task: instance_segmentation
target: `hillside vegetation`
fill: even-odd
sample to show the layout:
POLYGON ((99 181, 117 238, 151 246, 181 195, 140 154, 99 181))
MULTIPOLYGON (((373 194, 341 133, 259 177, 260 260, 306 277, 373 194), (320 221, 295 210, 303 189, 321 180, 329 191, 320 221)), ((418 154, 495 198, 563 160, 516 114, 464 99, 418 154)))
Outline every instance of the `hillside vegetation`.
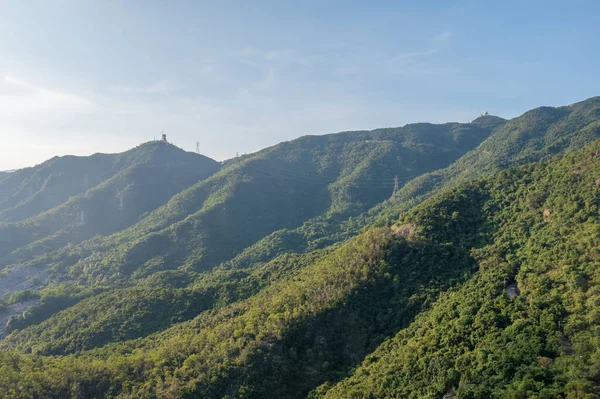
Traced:
POLYGON ((578 149, 600 137, 600 97, 596 97, 564 107, 543 107, 537 108, 509 121, 501 126, 477 148, 469 152, 448 167, 420 176, 404 186, 391 200, 376 209, 373 213, 381 213, 383 208, 389 208, 382 212, 389 214, 400 209, 404 210, 446 187, 514 166, 548 159, 554 155, 578 149))
POLYGON ((277 231, 246 250, 228 263, 229 267, 242 267, 257 261, 265 261, 280 253, 311 250, 324 247, 356 235, 363 227, 375 224, 383 225, 397 219, 400 214, 445 188, 505 169, 526 163, 549 159, 553 155, 576 150, 600 137, 600 96, 566 107, 553 108, 544 107, 533 110, 505 123, 502 119, 488 115, 477 118, 472 123, 479 126, 494 129, 491 135, 475 148, 464 155, 449 166, 417 177, 400 186, 397 193, 357 216, 344 219, 333 217, 311 219, 298 228, 277 231))
POLYGON ((304 137, 214 166, 204 177, 180 174, 199 156, 170 147, 138 147, 137 161, 90 189, 30 218, 2 225, 37 235, 42 226, 59 225, 58 229, 5 250, 5 268, 0 275, 0 322, 6 325, 0 345, 0 398, 439 398, 451 393, 461 398, 594 398, 600 396, 599 286, 600 238, 600 98, 594 98, 566 107, 541 107, 508 121, 487 114, 468 124, 416 124, 398 128, 304 137), (110 218, 119 208, 112 193, 133 180, 128 204, 147 204, 148 209, 134 208, 131 218, 110 218), (98 213, 94 232, 87 235, 84 225, 59 224, 84 207, 98 213), (161 148, 183 162, 152 164, 161 148), (147 192, 164 181, 164 195, 149 199, 147 192), (392 194, 396 175, 399 189, 392 194))
MULTIPOLYGON (((588 398, 597 397, 599 376, 598 306, 600 253, 600 172, 599 141, 589 147, 548 164, 543 163, 503 172, 478 184, 477 190, 490 197, 478 210, 488 218, 493 228, 490 239, 470 248, 479 263, 479 271, 466 283, 441 295, 430 311, 421 314, 410 327, 401 331, 368 356, 352 376, 332 388, 324 385, 319 392, 329 398, 400 397, 437 397, 451 390, 462 398, 588 398), (508 296, 507 286, 517 283, 518 296, 508 296)), ((458 206, 456 199, 469 194, 467 186, 435 198, 405 217, 402 223, 411 221, 419 214, 436 220, 440 229, 457 223, 454 216, 467 210, 458 206)), ((436 230, 426 225, 419 228, 422 235, 444 242, 450 239, 447 235, 435 237, 436 230)), ((460 226, 467 233, 471 226, 460 226)))
MULTIPOLYGON (((18 222, 0 224, 0 254, 5 255, 18 248, 50 236, 49 242, 58 240, 64 245, 98 234, 107 234, 131 225, 145 212, 151 211, 166 201, 173 195, 192 184, 209 176, 220 167, 217 162, 197 154, 185 152, 172 145, 159 142, 149 142, 123 154, 109 155, 95 155, 91 157, 63 157, 37 167, 30 177, 23 179, 19 185, 30 188, 34 179, 39 180, 43 171, 46 175, 41 190, 21 202, 15 207, 6 208, 0 212, 0 219, 13 219, 18 208, 32 210, 34 202, 39 202, 42 209, 50 207, 59 201, 64 201, 57 206, 18 222), (112 176, 98 182, 90 177, 93 171, 98 176, 106 177, 107 166, 97 162, 96 158, 104 162, 111 161, 112 176), (75 175, 84 175, 81 183, 75 175), (69 235, 61 241, 60 235, 69 235), (49 200, 42 204, 42 199, 49 200), (53 192, 61 193, 55 196, 53 192), (67 197, 67 193, 74 194, 67 197)), ((22 170, 9 177, 17 182, 27 170, 22 170)))
MULTIPOLYGON (((186 175, 197 173, 201 178, 205 178, 217 169, 219 163, 201 155, 185 152, 172 145, 156 142, 149 142, 121 154, 97 154, 87 157, 66 156, 53 158, 37 166, 18 170, 3 177, 0 181, 0 222, 13 222, 23 220, 54 208, 68 201, 70 197, 82 194, 133 166, 145 165, 155 173, 164 167, 170 168, 175 167, 171 172, 175 178, 185 181, 186 175)), ((151 174, 145 177, 150 180, 151 174)))
POLYGON ((362 212, 389 197, 393 191, 395 175, 401 184, 419 174, 446 166, 487 137, 490 131, 475 124, 418 124, 395 129, 382 129, 370 132, 355 132, 316 137, 306 137, 270 148, 255 154, 230 161, 219 172, 179 193, 164 205, 132 226, 115 234, 49 253, 38 259, 28 260, 29 264, 50 265, 53 274, 88 284, 115 282, 131 276, 135 278, 147 276, 157 271, 180 267, 195 271, 206 270, 238 254, 249 246, 277 230, 301 226, 306 221, 319 216, 329 219, 342 220, 362 212))
POLYGON ((14 387, 10 380, 31 382, 30 396, 43 391, 71 395, 75 385, 83 397, 113 393, 125 397, 302 397, 308 394, 338 397, 437 397, 452 389, 462 397, 563 397, 572 394, 595 396, 596 354, 600 349, 595 338, 595 276, 598 264, 600 187, 595 183, 600 174, 599 141, 584 149, 556 160, 513 169, 444 192, 405 214, 395 226, 370 229, 285 279, 272 282, 254 296, 143 339, 64 357, 32 357, 7 351, 0 387, 14 387), (515 297, 507 296, 506 287, 516 281, 520 293, 515 297), (362 360, 363 364, 348 379, 333 385, 362 360))

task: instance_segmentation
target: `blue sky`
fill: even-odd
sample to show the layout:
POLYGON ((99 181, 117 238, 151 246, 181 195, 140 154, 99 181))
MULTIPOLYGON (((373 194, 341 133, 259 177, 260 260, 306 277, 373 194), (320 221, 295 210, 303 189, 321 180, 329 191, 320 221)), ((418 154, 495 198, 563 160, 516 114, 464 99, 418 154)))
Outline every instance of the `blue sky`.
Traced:
POLYGON ((599 94, 600 46, 600 2, 596 0, 548 1, 184 1, 0 0, 0 131, 3 137, 0 149, 0 170, 36 164, 55 155, 122 151, 166 132, 173 143, 192 151, 199 140, 202 153, 220 160, 305 135, 403 125, 412 122, 470 121, 484 111, 511 118, 539 105, 567 105, 599 94))

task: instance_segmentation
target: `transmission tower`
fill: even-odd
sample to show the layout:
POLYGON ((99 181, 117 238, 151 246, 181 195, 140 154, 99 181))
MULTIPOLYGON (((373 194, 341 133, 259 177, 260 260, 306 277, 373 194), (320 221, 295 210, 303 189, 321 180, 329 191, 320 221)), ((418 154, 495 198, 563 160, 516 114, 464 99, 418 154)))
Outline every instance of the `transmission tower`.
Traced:
POLYGON ((124 207, 123 192, 117 191, 116 197, 118 200, 119 201, 118 208, 121 214, 122 212, 123 214, 124 207))
POLYGON ((196 146, 196 153, 200 154, 200 143, 201 142, 197 141, 196 146))
POLYGON ((394 181, 394 187, 392 195, 393 196, 398 192, 399 188, 399 182, 398 177, 396 174, 394 181))

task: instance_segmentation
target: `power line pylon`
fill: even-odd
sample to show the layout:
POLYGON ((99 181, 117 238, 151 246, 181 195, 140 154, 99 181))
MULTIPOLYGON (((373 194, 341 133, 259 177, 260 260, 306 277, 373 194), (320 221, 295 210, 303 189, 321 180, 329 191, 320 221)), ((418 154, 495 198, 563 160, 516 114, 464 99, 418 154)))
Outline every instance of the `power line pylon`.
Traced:
POLYGON ((394 187, 392 195, 392 197, 398 192, 399 188, 399 180, 397 175, 396 174, 394 181, 394 187))

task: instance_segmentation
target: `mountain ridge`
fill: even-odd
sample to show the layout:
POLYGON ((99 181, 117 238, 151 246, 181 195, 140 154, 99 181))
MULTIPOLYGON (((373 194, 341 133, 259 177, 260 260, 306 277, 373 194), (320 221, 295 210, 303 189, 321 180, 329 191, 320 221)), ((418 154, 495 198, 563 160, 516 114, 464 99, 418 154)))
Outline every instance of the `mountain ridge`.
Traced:
MULTIPOLYGON (((37 381, 55 392, 72 392, 60 376, 65 370, 74 375, 84 396, 108 391, 123 397, 149 397, 160 391, 177 396, 306 397, 309 390, 320 387, 313 395, 327 394, 333 397, 369 397, 365 389, 376 397, 386 397, 402 385, 375 384, 381 392, 369 387, 370 380, 349 386, 320 385, 319 381, 336 381, 364 356, 367 367, 377 365, 398 352, 386 339, 388 328, 399 331, 394 337, 411 333, 418 339, 423 320, 451 320, 455 328, 427 329, 437 334, 448 334, 455 340, 479 339, 462 331, 473 329, 480 334, 523 334, 518 343, 546 334, 542 328, 520 329, 521 320, 535 326, 540 315, 527 322, 526 302, 519 299, 508 302, 502 278, 518 280, 522 295, 549 295, 547 300, 569 301, 570 294, 557 299, 535 287, 544 281, 522 279, 517 266, 527 254, 519 250, 519 245, 538 247, 547 233, 556 239, 564 230, 562 223, 579 227, 568 235, 572 239, 583 238, 597 242, 599 189, 594 180, 600 173, 600 162, 594 155, 600 144, 598 140, 583 149, 547 162, 518 167, 448 189, 405 214, 397 224, 416 226, 411 234, 404 228, 379 227, 368 230, 301 269, 289 279, 276 281, 248 299, 230 304, 214 313, 202 313, 195 320, 178 324, 141 341, 131 341, 63 357, 42 357, 31 365, 26 355, 13 354, 26 370, 42 367, 56 378, 37 381), (446 283, 462 290, 480 282, 484 285, 474 291, 474 299, 460 306, 446 283), (112 362, 130 367, 143 362, 145 372, 140 376, 118 374, 112 362), (492 305, 515 309, 514 316, 503 314, 477 322, 492 305), (518 230, 505 223, 506 218, 526 221, 518 230), (454 300, 436 314, 437 303, 450 297, 454 300), (179 378, 170 380, 163 367, 165 362, 179 378), (372 355, 365 354, 379 342, 384 346, 372 355), (412 290, 422 286, 426 289, 415 297, 412 290), (581 203, 583 208, 570 207, 571 200, 581 203), (525 234, 531 227, 536 233, 530 238, 525 234), (560 190, 548 191, 562 183, 566 183, 560 190), (491 305, 481 306, 488 299, 495 301, 491 305), (423 286, 413 278, 429 281, 423 286), (551 208, 549 220, 544 207, 551 208), (334 341, 344 331, 341 341, 334 341), (442 285, 434 289, 436 280, 442 285), (578 222, 587 218, 588 224, 578 222)), ((590 394, 596 391, 581 377, 574 386, 551 378, 549 387, 543 386, 547 365, 538 358, 562 357, 576 367, 576 359, 594 353, 587 348, 594 342, 578 329, 580 311, 575 310, 566 333, 569 340, 586 339, 589 344, 577 347, 574 353, 533 345, 530 349, 494 347, 493 352, 510 354, 503 362, 515 362, 530 373, 509 372, 487 382, 496 370, 483 368, 482 378, 466 372, 451 359, 418 363, 417 359, 398 363, 392 356, 392 364, 430 370, 438 379, 434 383, 417 375, 400 394, 442 395, 451 390, 467 395, 486 394, 529 394, 542 391, 554 396, 580 389, 590 394), (529 376, 534 376, 536 384, 527 384, 529 376)), ((577 279, 578 270, 565 269, 565 278, 574 273, 568 285, 558 285, 552 290, 582 292, 592 279, 577 279)), ((567 253, 550 249, 553 257, 573 257, 594 246, 582 245, 567 253)), ((463 347, 440 339, 436 347, 464 351, 463 347)), ((562 312, 551 307, 546 310, 554 326, 562 312)), ((6 378, 36 378, 10 370, 6 378)), ((590 258, 583 269, 591 273, 597 260, 590 258)), ((428 340, 423 340, 421 353, 427 355, 428 340)), ((538 273, 533 265, 523 269, 528 273, 538 273)), ((358 370, 353 378, 370 376, 358 370)), ((551 373, 561 373, 561 361, 551 373)), ((389 374, 401 379, 403 370, 389 374)), ((588 292, 595 299, 597 290, 588 292)))
POLYGON ((11 288, 0 303, 0 319, 7 320, 7 336, 0 341, 0 396, 15 397, 55 396, 140 398, 163 397, 253 398, 258 397, 336 398, 437 397, 453 393, 463 397, 594 397, 599 394, 600 348, 595 337, 598 327, 598 239, 600 232, 600 96, 564 107, 539 107, 510 120, 484 115, 467 124, 411 124, 403 127, 304 137, 224 162, 215 173, 188 186, 126 228, 47 252, 21 246, 0 276, 0 286, 17 281, 19 273, 30 276, 18 291, 11 288))
MULTIPOLYGON (((352 211, 353 206, 365 207, 347 188, 344 178, 352 184, 368 185, 374 176, 365 176, 372 167, 363 160, 355 157, 370 153, 374 162, 397 162, 395 158, 398 151, 406 157, 416 145, 424 151, 435 151, 440 154, 444 153, 446 158, 455 157, 442 146, 434 147, 413 142, 415 139, 423 141, 429 138, 415 136, 417 127, 411 125, 407 131, 400 129, 400 145, 393 142, 364 142, 364 137, 375 137, 388 136, 399 129, 378 130, 374 133, 366 132, 339 134, 311 138, 306 137, 261 151, 252 156, 247 156, 236 161, 226 162, 220 172, 179 194, 139 224, 131 228, 130 232, 142 237, 146 235, 154 240, 153 246, 158 250, 158 234, 162 235, 163 242, 168 243, 175 229, 189 229, 202 224, 195 224, 192 216, 198 211, 197 217, 223 217, 215 215, 215 208, 235 190, 247 188, 253 190, 258 183, 261 187, 281 187, 268 195, 277 198, 287 191, 301 196, 316 189, 321 190, 320 196, 325 200, 329 196, 334 201, 331 211, 336 212, 352 211), (347 154, 348 159, 334 159, 326 152, 335 150, 347 154), (307 162, 320 154, 326 155, 311 164, 307 162), (358 175, 337 175, 345 169, 358 175), (329 186, 340 176, 339 189, 335 185, 329 186), (348 134, 353 137, 349 143, 357 148, 347 146, 348 134), (292 188, 297 183, 303 184, 302 188, 292 188), (297 168, 292 172, 288 163, 297 168), (165 230, 170 224, 174 227, 165 230), (262 182, 271 182, 268 186, 262 182), (203 204, 209 200, 208 206, 203 204)), ((384 184, 370 185, 373 191, 362 193, 364 200, 374 204, 378 199, 386 197, 393 188, 393 174, 389 171, 384 184), (374 194, 378 195, 374 200, 368 197, 374 194)), ((478 140, 476 136, 454 138, 454 133, 466 129, 459 124, 443 125, 425 125, 446 133, 445 143, 478 140)), ((323 212, 328 208, 327 202, 316 203, 314 199, 305 203, 311 206, 311 202, 323 212)), ((267 192, 253 192, 252 196, 261 195, 265 204, 273 200, 266 197, 267 192)), ((432 162, 428 159, 420 160, 407 157, 411 169, 415 162, 432 162)), ((122 232, 111 238, 115 245, 120 245, 122 232)), ((301 212, 315 212, 300 208, 292 211, 302 217, 301 212)), ((273 226, 281 226, 281 221, 272 220, 273 226)), ((262 212, 267 216, 273 210, 265 208, 262 212)), ((221 219, 218 223, 222 224, 231 219, 221 219)), ((253 200, 258 206, 260 202, 256 196, 253 200)), ((478 127, 473 134, 481 131, 478 127)))

